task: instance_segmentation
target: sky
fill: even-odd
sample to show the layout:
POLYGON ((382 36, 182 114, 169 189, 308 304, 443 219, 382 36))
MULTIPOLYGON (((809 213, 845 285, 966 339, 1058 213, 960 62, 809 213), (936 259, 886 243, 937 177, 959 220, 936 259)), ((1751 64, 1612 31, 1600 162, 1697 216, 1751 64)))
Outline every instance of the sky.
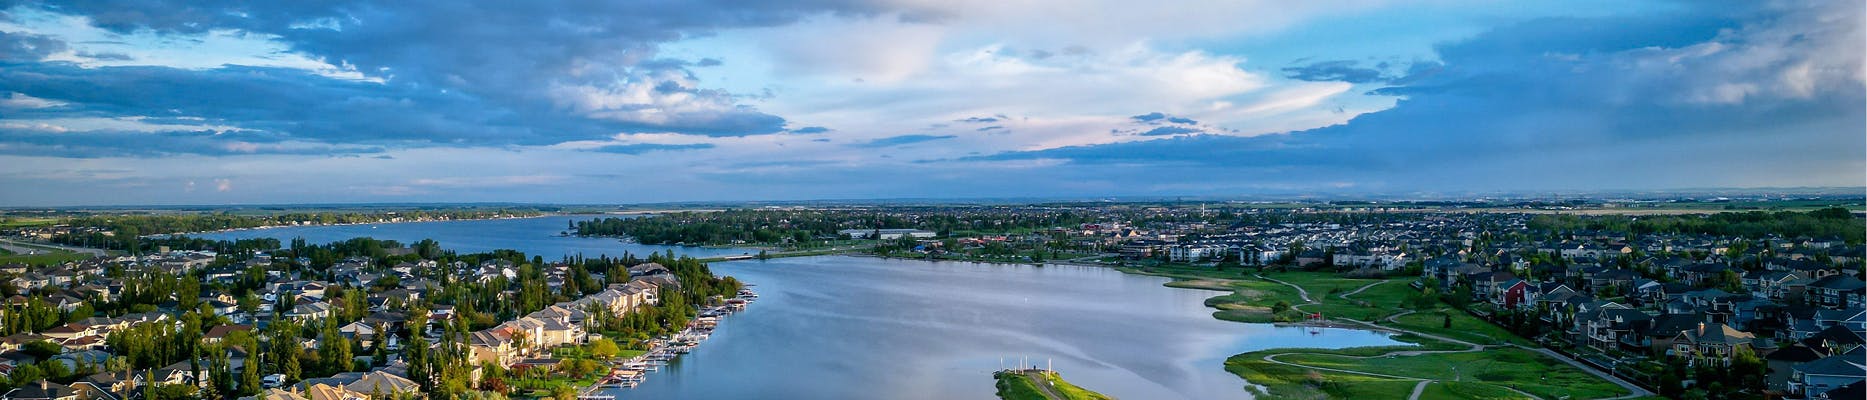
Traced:
POLYGON ((273 2, 166 0, 45 2, 0 0, 0 206, 425 202, 618 203, 832 199, 1417 194, 1799 187, 1860 187, 1867 183, 1867 38, 1861 1, 1280 1, 970 0, 273 2))

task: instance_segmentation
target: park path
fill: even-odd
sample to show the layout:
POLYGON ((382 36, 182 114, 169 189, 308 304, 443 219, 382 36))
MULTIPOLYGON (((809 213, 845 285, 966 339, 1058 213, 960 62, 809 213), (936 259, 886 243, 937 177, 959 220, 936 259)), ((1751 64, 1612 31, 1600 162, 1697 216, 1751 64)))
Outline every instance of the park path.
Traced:
MULTIPOLYGON (((1336 319, 1362 325, 1370 329, 1399 332, 1469 347, 1462 350, 1404 350, 1369 356, 1333 356, 1361 359, 1432 354, 1478 352, 1491 347, 1462 340, 1391 326, 1378 325, 1374 322, 1338 317, 1336 319)), ((1564 362, 1628 390, 1629 394, 1600 400, 1621 400, 1649 396, 1653 394, 1642 388, 1544 348, 1535 348, 1511 344, 1507 346, 1530 350, 1564 362)), ((1429 378, 1405 376, 1310 366, 1276 360, 1277 355, 1301 354, 1305 352, 1284 352, 1264 356, 1263 361, 1293 367, 1386 378, 1418 381, 1409 396, 1408 400, 1418 400, 1427 385, 1438 380, 1429 378)), ((1305 304, 1319 304, 1308 296, 1307 290, 1297 285, 1256 274, 1258 278, 1295 288, 1305 304)), ((1338 295, 1340 299, 1349 300, 1348 296, 1360 293, 1376 285, 1389 282, 1384 280, 1366 285, 1352 291, 1338 295)), ((1499 385, 1501 387, 1529 398, 1542 399, 1538 396, 1511 387, 1499 385)), ((1410 310, 1385 317, 1386 322, 1397 323, 1397 318, 1416 312, 1410 310)))
POLYGON ((1410 400, 1418 400, 1426 386, 1435 381, 1427 380, 1422 380, 1414 387, 1411 393, 1408 398, 1410 400))
POLYGON ((1052 385, 1050 380, 1039 371, 1025 370, 1018 373, 1024 376, 1032 382, 1042 393, 1046 398, 1056 400, 1068 400, 1068 397, 1056 391, 1052 385))

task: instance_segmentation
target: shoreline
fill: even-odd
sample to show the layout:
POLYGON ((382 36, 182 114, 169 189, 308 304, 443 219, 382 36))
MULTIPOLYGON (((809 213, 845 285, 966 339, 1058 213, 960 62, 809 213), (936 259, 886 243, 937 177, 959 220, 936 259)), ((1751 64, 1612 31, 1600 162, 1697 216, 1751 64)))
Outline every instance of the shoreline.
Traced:
POLYGON ((540 215, 526 216, 514 216, 481 218, 433 219, 402 221, 353 222, 349 223, 314 223, 299 225, 272 225, 204 231, 197 231, 143 235, 138 238, 153 238, 223 233, 284 228, 307 227, 351 226, 360 225, 393 224, 436 222, 454 222, 500 220, 543 218, 557 216, 579 215, 566 213, 545 213, 540 215))

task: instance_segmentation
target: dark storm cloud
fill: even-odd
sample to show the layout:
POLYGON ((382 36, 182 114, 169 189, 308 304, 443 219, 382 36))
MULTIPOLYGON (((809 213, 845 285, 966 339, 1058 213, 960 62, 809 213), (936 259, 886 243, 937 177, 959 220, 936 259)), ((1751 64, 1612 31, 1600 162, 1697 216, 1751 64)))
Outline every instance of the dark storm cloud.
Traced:
MULTIPOLYGON (((596 138, 620 132, 669 132, 713 136, 738 136, 781 132, 786 120, 739 103, 734 94, 706 88, 685 70, 694 64, 655 57, 658 44, 729 28, 781 25, 813 13, 871 14, 884 11, 871 6, 830 1, 778 2, 749 1, 539 2, 470 1, 438 3, 390 2, 82 1, 0 2, 0 9, 33 8, 56 14, 86 17, 94 25, 117 33, 192 35, 223 29, 265 35, 308 57, 350 66, 368 76, 386 78, 384 83, 358 82, 287 70, 232 66, 203 72, 156 67, 80 69, 64 65, 34 63, 47 54, 65 50, 64 43, 42 35, 11 33, 0 36, 0 62, 8 63, 0 80, 7 88, 41 98, 75 104, 69 114, 37 117, 100 117, 159 116, 176 111, 224 124, 289 136, 299 140, 330 143, 397 141, 403 145, 446 144, 486 145, 545 144, 596 138), (654 101, 639 104, 620 94, 644 84, 654 89, 654 101)), ((86 57, 120 60, 128 56, 100 52, 86 57)), ((719 60, 707 58, 696 65, 719 65, 719 60)))
POLYGON ((0 32, 0 63, 7 62, 29 62, 38 61, 48 55, 64 51, 67 47, 66 43, 49 36, 16 32, 0 32))

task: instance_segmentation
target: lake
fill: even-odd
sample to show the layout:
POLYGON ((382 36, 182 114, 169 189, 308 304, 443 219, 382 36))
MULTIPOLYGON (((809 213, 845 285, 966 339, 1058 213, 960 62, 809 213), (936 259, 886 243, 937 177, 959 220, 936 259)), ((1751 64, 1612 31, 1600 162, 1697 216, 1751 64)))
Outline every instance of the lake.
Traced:
MULTIPOLYGON (((637 388, 611 390, 621 398, 991 399, 994 392, 991 371, 1016 365, 1022 356, 1030 365, 1053 365, 1068 381, 1122 399, 1245 399, 1247 382, 1223 370, 1223 359, 1238 353, 1276 347, 1344 347, 1400 344, 1381 333, 1357 330, 1288 328, 1216 320, 1202 301, 1220 292, 1163 287, 1166 278, 1125 274, 1108 268, 915 261, 841 256, 712 263, 713 272, 753 284, 762 297, 745 312, 727 317, 709 341, 655 373, 637 388)), ((215 233, 207 238, 302 237, 318 243, 365 236, 409 242, 431 237, 452 250, 471 252, 509 248, 550 258, 579 252, 587 256, 672 250, 694 256, 742 254, 745 250, 641 245, 616 240, 556 236, 573 217, 282 228, 215 233)))

